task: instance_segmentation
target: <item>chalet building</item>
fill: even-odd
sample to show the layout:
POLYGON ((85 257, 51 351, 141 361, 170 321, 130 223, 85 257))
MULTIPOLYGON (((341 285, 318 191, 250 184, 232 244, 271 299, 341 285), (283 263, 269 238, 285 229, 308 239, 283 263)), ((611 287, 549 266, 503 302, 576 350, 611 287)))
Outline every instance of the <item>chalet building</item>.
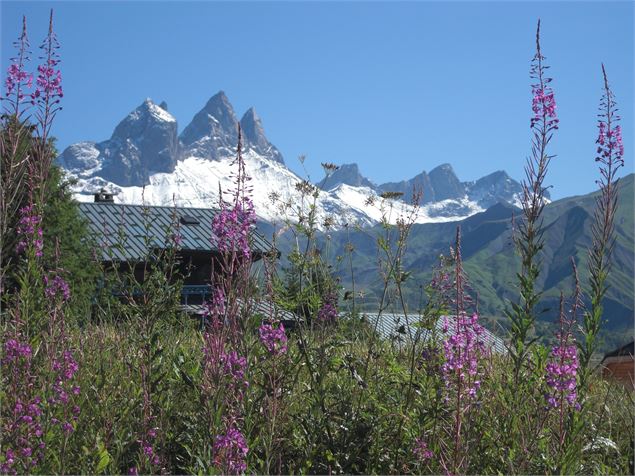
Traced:
POLYGON ((629 388, 635 389, 635 364, 634 353, 635 341, 631 342, 605 355, 601 363, 602 369, 602 375, 606 378, 614 379, 622 383, 629 388))
MULTIPOLYGON (((202 315, 203 304, 211 295, 212 272, 221 272, 219 251, 212 245, 211 238, 212 223, 216 209, 115 204, 112 195, 102 191, 95 194, 94 202, 84 202, 79 204, 80 213, 87 221, 91 233, 101 251, 101 260, 104 267, 128 272, 133 270, 136 281, 142 282, 146 261, 153 251, 161 251, 166 249, 177 232, 180 239, 176 271, 184 278, 181 302, 183 311, 191 315, 202 315)), ((252 261, 257 262, 270 253, 280 254, 264 237, 254 230, 252 234, 252 261)), ((274 310, 283 321, 297 317, 274 307, 273 303, 259 302, 252 305, 256 312, 269 316, 274 310)))

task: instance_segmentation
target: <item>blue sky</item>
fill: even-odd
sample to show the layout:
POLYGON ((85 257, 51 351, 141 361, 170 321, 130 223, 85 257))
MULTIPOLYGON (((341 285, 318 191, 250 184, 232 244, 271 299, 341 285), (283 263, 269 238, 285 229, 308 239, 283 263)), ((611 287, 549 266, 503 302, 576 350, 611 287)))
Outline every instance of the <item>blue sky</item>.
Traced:
POLYGON ((78 140, 107 140, 117 123, 147 97, 167 102, 181 129, 217 90, 225 90, 239 117, 252 105, 261 117, 268 137, 281 151, 292 170, 303 171, 296 156, 307 154, 305 165, 313 180, 322 178, 320 162, 359 163, 363 174, 377 183, 406 179, 445 162, 451 163, 461 180, 471 180, 501 168, 517 179, 522 178, 524 162, 530 150, 530 69, 537 18, 542 18, 542 46, 551 70, 561 124, 550 151, 556 155, 547 178, 555 198, 593 191, 597 174, 594 160, 597 108, 602 91, 601 62, 605 64, 622 113, 627 174, 633 170, 634 2, 394 2, 390 3, 334 2, 17 2, 1 1, 2 76, 13 53, 11 43, 19 34, 21 14, 26 14, 33 50, 45 35, 49 8, 55 9, 55 27, 60 41, 65 99, 53 130, 61 149, 78 140))

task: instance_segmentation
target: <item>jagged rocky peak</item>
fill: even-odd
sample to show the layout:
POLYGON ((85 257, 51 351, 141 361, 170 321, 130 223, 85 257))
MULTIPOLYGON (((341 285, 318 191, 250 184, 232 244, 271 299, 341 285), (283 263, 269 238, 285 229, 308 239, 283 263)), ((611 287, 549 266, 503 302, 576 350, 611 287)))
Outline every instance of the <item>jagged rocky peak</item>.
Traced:
POLYGON ((482 207, 487 208, 497 203, 502 202, 516 204, 522 192, 521 184, 514 180, 503 170, 499 170, 483 177, 473 182, 465 182, 467 192, 470 199, 479 203, 482 207))
POLYGON ((97 143, 89 141, 85 141, 69 145, 57 159, 58 164, 65 169, 77 174, 83 173, 100 167, 101 163, 100 151, 97 143))
POLYGON ((195 156, 215 160, 230 156, 236 151, 238 122, 234 110, 225 93, 220 91, 209 99, 206 104, 194 117, 190 123, 183 131, 179 137, 186 156, 195 156))
POLYGON ((343 164, 329 176, 323 180, 323 189, 330 190, 342 184, 344 184, 355 187, 367 187, 374 190, 378 187, 360 173, 358 164, 354 163, 349 164, 343 164))
POLYGON ((429 177, 434 194, 435 201, 439 201, 452 198, 459 198, 465 195, 465 188, 464 184, 460 182, 451 165, 446 163, 438 166, 429 172, 429 177))
POLYGON ((240 123, 242 132, 244 149, 252 151, 263 157, 284 164, 282 153, 272 144, 267 139, 260 119, 256 113, 254 108, 250 108, 243 116, 239 123, 234 110, 228 98, 224 92, 220 91, 209 99, 205 106, 196 114, 191 122, 183 131, 180 136, 183 152, 183 157, 193 156, 213 160, 217 160, 235 156, 238 139, 238 127, 240 123))
POLYGON ((148 97, 143 103, 131 112, 118 124, 113 133, 111 139, 120 138, 124 139, 131 138, 138 138, 147 128, 151 128, 157 126, 176 130, 176 119, 166 110, 157 105, 148 97))
POLYGON ((85 178, 96 176, 122 186, 141 186, 147 184, 151 174, 159 172, 172 172, 178 159, 179 149, 177 130, 177 122, 173 116, 148 98, 124 118, 116 127, 110 139, 99 143, 85 142, 74 144, 65 149, 57 161, 68 170, 77 170, 79 175, 85 178))
POLYGON ((432 185, 429 175, 424 171, 423 171, 411 179, 398 182, 392 182, 381 184, 378 188, 383 192, 399 192, 403 194, 403 200, 409 203, 412 203, 413 193, 423 193, 419 200, 420 204, 430 203, 436 201, 435 195, 435 191, 432 185))
POLYGON ((283 157, 279 150, 272 144, 266 138, 260 117, 256 113, 255 108, 251 107, 244 114, 240 122, 243 140, 245 149, 251 149, 260 155, 280 163, 284 163, 283 157))

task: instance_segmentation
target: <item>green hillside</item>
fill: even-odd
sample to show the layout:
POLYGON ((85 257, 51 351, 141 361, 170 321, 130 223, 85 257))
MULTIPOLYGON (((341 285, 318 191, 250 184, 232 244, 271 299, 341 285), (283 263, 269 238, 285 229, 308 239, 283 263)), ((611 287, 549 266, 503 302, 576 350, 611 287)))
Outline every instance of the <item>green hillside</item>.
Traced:
MULTIPOLYGON (((501 333, 506 325, 504 313, 509 301, 517 299, 515 274, 520 267, 511 239, 511 216, 520 211, 507 205, 498 204, 483 212, 461 221, 463 258, 468 275, 478 299, 480 314, 501 333)), ((570 257, 574 257, 584 291, 588 286, 587 249, 591 242, 591 228, 596 193, 567 198, 550 203, 544 211, 545 246, 541 256, 543 266, 539 284, 544 293, 539 309, 545 309, 540 318, 544 324, 538 326, 538 332, 546 332, 557 318, 558 299, 561 290, 570 296, 573 285, 570 257)), ((613 256, 613 266, 605 302, 605 349, 633 334, 634 296, 634 216, 634 174, 621 179, 616 225, 617 238, 613 256)), ((458 222, 413 225, 405 260, 406 268, 413 273, 405 284, 405 292, 411 312, 416 310, 421 300, 421 285, 427 282, 440 254, 447 254, 454 237, 458 222)), ((370 310, 376 308, 383 284, 378 272, 376 238, 383 232, 379 226, 369 230, 350 231, 350 239, 354 246, 353 262, 356 291, 364 290, 363 306, 370 310)), ((348 239, 346 232, 332 232, 328 241, 328 255, 344 287, 351 288, 351 278, 345 246, 348 239)), ((289 247, 282 242, 281 247, 283 253, 289 247)), ((326 254, 327 245, 324 241, 321 245, 326 254)))

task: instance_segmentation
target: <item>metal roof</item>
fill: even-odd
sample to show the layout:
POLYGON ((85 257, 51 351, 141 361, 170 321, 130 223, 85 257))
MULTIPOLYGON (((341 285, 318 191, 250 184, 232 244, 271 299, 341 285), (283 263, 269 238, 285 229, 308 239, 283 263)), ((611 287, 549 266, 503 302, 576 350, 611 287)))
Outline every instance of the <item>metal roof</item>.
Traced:
POLYGON ((603 360, 612 357, 633 356, 635 353, 635 341, 631 341, 631 342, 620 347, 611 352, 605 353, 603 360))
MULTIPOLYGON (((280 306, 269 300, 264 300, 250 299, 250 310, 252 314, 259 314, 264 318, 274 318, 281 321, 292 322, 299 322, 303 319, 296 314, 281 308, 280 306)), ((203 303, 198 305, 181 305, 181 309, 189 314, 196 315, 202 315, 205 313, 206 307, 203 303)), ((243 306, 243 299, 238 299, 239 307, 243 306)))
MULTIPOLYGON (((102 260, 107 261, 123 261, 144 259, 152 248, 164 249, 170 235, 177 225, 181 236, 181 246, 182 250, 207 252, 215 250, 211 243, 212 221, 218 210, 203 208, 193 208, 118 204, 110 202, 85 202, 79 204, 80 213, 87 219, 89 227, 97 242, 102 248, 102 260)), ((251 234, 253 251, 257 258, 273 250, 272 245, 254 229, 251 234)))
MULTIPOLYGON (((422 333, 421 339, 426 340, 433 332, 416 326, 415 323, 420 319, 417 314, 408 315, 391 313, 381 313, 383 314, 361 313, 373 329, 376 325, 377 332, 383 337, 401 343, 414 338, 417 332, 422 333)), ((504 341, 487 329, 483 327, 484 331, 481 338, 486 347, 502 354, 506 353, 507 349, 504 341)), ((434 333, 441 338, 445 335, 451 335, 454 331, 455 327, 453 324, 454 316, 443 316, 435 321, 435 326, 434 333), (443 325, 446 318, 448 322, 448 329, 446 333, 443 332, 443 325)))

